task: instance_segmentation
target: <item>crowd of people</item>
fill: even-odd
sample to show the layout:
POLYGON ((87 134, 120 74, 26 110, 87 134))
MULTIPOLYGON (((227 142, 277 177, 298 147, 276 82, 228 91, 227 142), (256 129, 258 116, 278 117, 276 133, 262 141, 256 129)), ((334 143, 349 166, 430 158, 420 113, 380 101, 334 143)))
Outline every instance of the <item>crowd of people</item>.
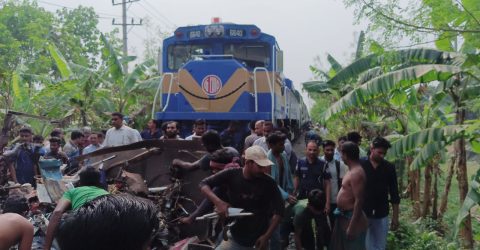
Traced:
POLYGON ((297 159, 285 128, 275 128, 271 121, 256 121, 251 123, 251 134, 245 138, 243 151, 235 152, 234 148, 222 147, 220 135, 212 131, 208 131, 210 139, 202 138, 203 145, 214 145, 202 159, 192 163, 174 160, 173 165, 182 168, 197 168, 208 169, 208 160, 213 175, 200 183, 201 190, 207 197, 203 204, 207 203, 181 222, 192 223, 194 217, 209 212, 215 207, 220 214, 227 216, 229 207, 239 207, 261 217, 241 218, 223 234, 225 240, 219 240, 217 249, 249 249, 253 248, 276 249, 285 249, 289 244, 289 237, 293 232, 296 249, 385 249, 387 235, 389 228, 389 202, 392 205, 391 229, 398 228, 398 205, 400 201, 395 167, 383 158, 391 144, 387 140, 381 137, 374 138, 368 149, 368 153, 360 147, 362 136, 357 132, 351 132, 335 141, 322 139, 318 133, 310 131, 306 134, 305 157, 297 159), (222 164, 218 164, 211 158, 217 151, 230 152, 222 164), (244 160, 232 168, 219 172, 218 165, 225 166, 229 162, 237 160, 240 154, 244 160))
MULTIPOLYGON (((351 132, 334 140, 325 140, 313 130, 305 132, 305 157, 298 158, 289 137, 290 131, 284 127, 275 127, 272 121, 251 121, 248 134, 239 122, 233 122, 223 131, 210 130, 206 121, 201 119, 195 121, 190 135, 182 139, 178 122, 170 121, 159 124, 154 120, 149 121, 145 130, 140 132, 126 125, 122 113, 111 113, 111 128, 102 132, 93 132, 88 127, 70 132, 70 140, 65 141, 62 129, 54 129, 47 140, 34 135, 29 128, 22 128, 19 132, 19 142, 4 151, 0 158, 1 186, 8 181, 36 186, 36 178, 39 174, 38 163, 40 157, 57 159, 68 165, 63 174, 81 167, 85 163, 75 160, 79 155, 88 154, 101 148, 125 145, 144 140, 200 140, 207 153, 197 161, 191 162, 175 159, 170 164, 175 168, 210 171, 210 176, 199 183, 199 188, 206 198, 195 211, 177 221, 189 225, 199 216, 216 211, 220 217, 214 239, 217 249, 287 249, 292 234, 296 249, 385 249, 388 230, 397 228, 400 202, 395 167, 383 158, 391 144, 382 137, 374 138, 366 151, 361 148, 361 135, 357 132, 351 132), (234 219, 234 223, 228 223, 229 208, 240 208, 253 215, 234 219), (392 205, 392 216, 389 220, 390 204, 392 205)), ((78 186, 66 192, 58 202, 50 220, 44 244, 45 250, 55 246, 59 249, 147 249, 158 226, 157 210, 149 200, 127 195, 109 195, 100 182, 100 174, 96 168, 84 166, 80 172, 80 181, 78 186), (94 230, 95 246, 89 238, 94 230)), ((4 236, 8 245, 19 244, 19 249, 28 249, 31 228, 26 225, 22 215, 25 211, 6 213, 4 208, 4 214, 0 215, 0 242, 4 236), (18 224, 18 230, 8 230, 8 223, 18 224)))

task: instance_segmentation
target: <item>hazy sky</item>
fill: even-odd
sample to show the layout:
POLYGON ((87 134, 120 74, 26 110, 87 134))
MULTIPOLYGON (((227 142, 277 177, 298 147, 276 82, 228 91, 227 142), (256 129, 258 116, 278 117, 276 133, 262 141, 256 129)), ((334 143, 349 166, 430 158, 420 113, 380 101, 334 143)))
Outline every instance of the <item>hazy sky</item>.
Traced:
MULTIPOLYGON (((341 0, 215 0, 142 0, 131 3, 128 12, 129 18, 133 17, 138 19, 148 17, 163 30, 172 34, 175 27, 200 24, 207 24, 211 22, 212 17, 219 17, 225 22, 231 22, 239 24, 255 24, 263 31, 276 37, 278 42, 284 53, 284 67, 285 75, 293 80, 297 89, 301 88, 300 83, 310 80, 312 76, 308 66, 313 64, 313 58, 318 55, 325 61, 326 53, 330 53, 342 63, 348 63, 355 49, 354 44, 359 32, 363 27, 353 25, 353 18, 352 9, 347 9, 341 0)), ((121 22, 121 5, 112 6, 112 0, 38 0, 38 4, 48 10, 54 11, 61 6, 74 8, 80 5, 94 7, 100 17, 99 30, 104 31, 109 31, 118 26, 112 26, 112 18, 116 18, 117 22, 121 22)), ((129 33, 129 55, 143 56, 143 41, 152 30, 148 31, 144 26, 134 26, 129 33)))

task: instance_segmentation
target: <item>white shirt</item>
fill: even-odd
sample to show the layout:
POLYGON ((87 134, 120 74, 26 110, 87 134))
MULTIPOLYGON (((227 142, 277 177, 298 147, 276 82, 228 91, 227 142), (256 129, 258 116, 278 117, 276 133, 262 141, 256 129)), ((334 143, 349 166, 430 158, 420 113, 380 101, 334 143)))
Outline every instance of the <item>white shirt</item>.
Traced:
MULTIPOLYGON (((331 176, 330 183, 331 183, 331 187, 330 191, 331 191, 330 201, 331 205, 336 203, 336 198, 339 190, 338 187, 338 178, 336 166, 335 161, 335 159, 331 160, 333 161, 328 162, 328 170, 331 176)), ((348 170, 347 166, 341 161, 339 161, 340 163, 340 178, 343 178, 348 170)), ((324 156, 321 157, 322 160, 326 161, 324 156)))
POLYGON ((185 138, 185 140, 193 140, 195 138, 201 138, 201 136, 196 135, 196 133, 193 134, 185 138))
POLYGON ((101 148, 101 146, 100 145, 96 146, 96 145, 91 144, 89 145, 83 149, 82 154, 88 154, 97 150, 101 148))
POLYGON ((137 142, 142 140, 140 133, 136 130, 129 127, 125 125, 122 126, 122 127, 118 129, 114 128, 114 127, 109 129, 106 134, 105 140, 103 146, 107 147, 111 147, 125 145, 137 142))

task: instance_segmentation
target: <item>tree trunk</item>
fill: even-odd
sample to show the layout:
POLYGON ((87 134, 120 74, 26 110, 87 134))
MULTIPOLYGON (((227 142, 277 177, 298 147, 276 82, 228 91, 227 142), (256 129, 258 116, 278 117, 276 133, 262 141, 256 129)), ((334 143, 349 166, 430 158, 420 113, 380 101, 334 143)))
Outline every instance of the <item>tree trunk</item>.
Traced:
POLYGON ((420 170, 417 169, 413 170, 410 169, 411 164, 413 160, 413 158, 411 157, 407 157, 407 163, 409 171, 408 174, 409 190, 410 198, 413 203, 413 212, 416 218, 422 217, 421 216, 420 195, 420 170))
POLYGON ((13 114, 7 112, 7 113, 4 118, 4 122, 3 127, 1 130, 0 137, 0 152, 3 152, 4 147, 7 146, 9 140, 10 132, 12 128, 13 120, 13 114))
POLYGON ((421 186, 420 179, 420 170, 418 169, 412 171, 412 181, 413 185, 412 190, 413 193, 412 200, 414 203, 414 213, 417 219, 421 217, 421 210, 420 191, 420 184, 421 186))
MULTIPOLYGON (((463 136, 455 142, 455 154, 457 158, 457 179, 459 186, 459 192, 460 204, 463 204, 468 191, 467 163, 466 160, 466 149, 465 140, 463 136)), ((469 249, 473 249, 473 237, 472 232, 471 217, 470 212, 465 219, 462 227, 460 232, 464 241, 463 244, 465 248, 469 249)), ((456 118, 456 124, 460 125, 464 123, 465 115, 465 110, 457 105, 456 118)))
POLYGON ((86 111, 84 109, 80 109, 81 118, 82 126, 86 126, 88 125, 86 111))
POLYGON ((452 178, 455 171, 454 170, 455 165, 456 161, 456 157, 455 155, 451 157, 451 163, 449 166, 447 176, 445 181, 445 185, 440 205, 438 216, 439 219, 442 219, 447 207, 448 201, 448 197, 451 185, 452 178))
POLYGON ((431 202, 431 191, 432 175, 431 177, 433 167, 433 163, 429 163, 425 168, 424 177, 425 181, 424 182, 424 193, 423 198, 422 217, 425 218, 429 214, 431 202))
POLYGON ((434 167, 433 170, 434 176, 433 191, 432 195, 433 197, 432 212, 431 217, 432 215, 432 219, 437 220, 438 210, 438 184, 439 166, 438 161, 435 161, 434 167))
POLYGON ((395 166, 397 171, 398 183, 399 189, 402 193, 405 188, 404 179, 405 177, 406 163, 404 159, 399 159, 395 161, 395 166))

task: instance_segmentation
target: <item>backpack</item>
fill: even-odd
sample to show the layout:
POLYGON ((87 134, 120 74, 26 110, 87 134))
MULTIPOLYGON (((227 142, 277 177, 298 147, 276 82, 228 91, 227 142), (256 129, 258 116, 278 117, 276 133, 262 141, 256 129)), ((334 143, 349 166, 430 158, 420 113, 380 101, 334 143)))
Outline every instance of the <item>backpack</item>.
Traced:
POLYGON ((342 185, 342 178, 340 176, 340 161, 336 160, 335 159, 335 163, 337 174, 337 180, 338 190, 340 190, 342 185))

